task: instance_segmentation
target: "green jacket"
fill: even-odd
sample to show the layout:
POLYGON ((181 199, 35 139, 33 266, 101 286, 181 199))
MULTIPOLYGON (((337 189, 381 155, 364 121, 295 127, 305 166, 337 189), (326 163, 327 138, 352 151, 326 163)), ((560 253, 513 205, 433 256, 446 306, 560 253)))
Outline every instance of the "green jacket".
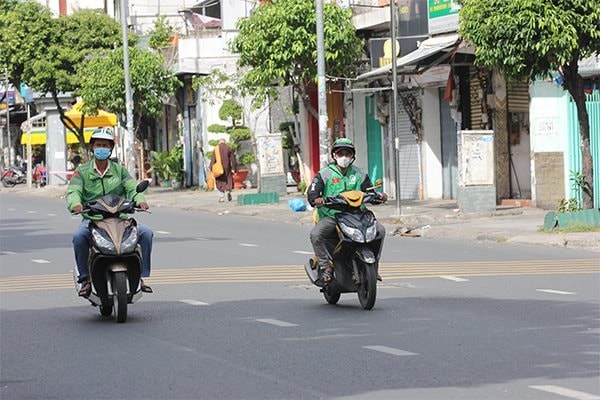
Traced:
POLYGON ((107 194, 112 194, 125 197, 132 200, 134 197, 137 204, 146 201, 141 193, 137 194, 136 189, 137 183, 123 166, 114 162, 110 161, 108 169, 102 178, 94 169, 94 160, 78 166, 71 178, 67 191, 67 209, 72 212, 73 207, 79 204, 84 205, 89 202, 98 199, 107 194))
MULTIPOLYGON (((365 191, 368 187, 372 186, 369 176, 358 168, 352 165, 348 168, 345 175, 342 175, 337 165, 330 164, 318 173, 309 187, 307 194, 308 200, 312 207, 316 198, 323 197, 334 196, 346 191, 354 190, 365 191)), ((341 210, 334 209, 324 206, 317 208, 318 212, 318 220, 324 217, 332 217, 341 210)))

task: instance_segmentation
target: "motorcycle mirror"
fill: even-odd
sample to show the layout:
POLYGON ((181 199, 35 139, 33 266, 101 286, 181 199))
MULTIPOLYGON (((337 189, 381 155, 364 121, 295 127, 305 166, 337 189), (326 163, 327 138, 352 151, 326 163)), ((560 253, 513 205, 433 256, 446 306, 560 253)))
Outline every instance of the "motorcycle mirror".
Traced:
POLYGON ((146 180, 142 180, 142 181, 138 183, 136 187, 136 191, 137 193, 141 193, 145 191, 149 185, 149 181, 146 180))

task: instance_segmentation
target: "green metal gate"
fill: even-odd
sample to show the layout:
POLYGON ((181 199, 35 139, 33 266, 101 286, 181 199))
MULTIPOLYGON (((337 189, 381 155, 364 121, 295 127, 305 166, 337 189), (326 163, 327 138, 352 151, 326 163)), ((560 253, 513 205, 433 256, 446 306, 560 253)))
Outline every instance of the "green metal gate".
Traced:
POLYGON ((368 172, 369 176, 373 182, 384 177, 383 170, 383 159, 382 154, 383 150, 382 141, 381 125, 376 118, 376 105, 373 96, 365 98, 366 113, 367 133, 368 172))
MULTIPOLYGON (((600 208, 600 91, 596 90, 589 95, 586 95, 586 105, 589 117, 591 155, 592 153, 594 177, 593 182, 594 194, 594 208, 600 208)), ((568 134, 569 152, 568 163, 569 171, 576 171, 581 172, 582 168, 580 137, 576 105, 569 95, 568 108, 568 124, 569 130, 568 134)), ((569 191, 569 198, 577 198, 582 205, 582 193, 573 189, 570 184, 569 191)))

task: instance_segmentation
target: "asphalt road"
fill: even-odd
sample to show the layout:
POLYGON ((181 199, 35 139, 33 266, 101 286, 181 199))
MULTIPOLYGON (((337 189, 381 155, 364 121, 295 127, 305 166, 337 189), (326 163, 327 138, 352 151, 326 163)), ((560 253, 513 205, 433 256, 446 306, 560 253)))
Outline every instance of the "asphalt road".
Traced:
POLYGON ((80 221, 67 215, 63 201, 1 194, 0 199, 0 393, 2 399, 92 398, 158 399, 600 399, 600 262, 597 254, 560 248, 393 237, 386 239, 381 271, 385 281, 379 286, 377 303, 372 311, 363 311, 354 294, 345 294, 337 306, 327 305, 315 286, 309 285, 302 268, 310 250, 307 227, 228 215, 157 209, 151 215, 139 214, 138 219, 154 228, 153 276, 148 281, 156 291, 130 307, 128 322, 119 325, 76 296, 70 275, 73 268, 71 234, 80 221))

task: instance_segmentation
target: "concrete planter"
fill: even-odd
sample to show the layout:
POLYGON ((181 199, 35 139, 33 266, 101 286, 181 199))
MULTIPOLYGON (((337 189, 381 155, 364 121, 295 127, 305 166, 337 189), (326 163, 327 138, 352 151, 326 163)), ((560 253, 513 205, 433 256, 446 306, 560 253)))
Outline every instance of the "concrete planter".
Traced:
POLYGON ((596 227, 600 226, 600 209, 590 209, 586 210, 577 211, 556 213, 557 212, 550 212, 546 214, 544 222, 544 228, 549 229, 560 228, 564 228, 570 225, 596 227))

